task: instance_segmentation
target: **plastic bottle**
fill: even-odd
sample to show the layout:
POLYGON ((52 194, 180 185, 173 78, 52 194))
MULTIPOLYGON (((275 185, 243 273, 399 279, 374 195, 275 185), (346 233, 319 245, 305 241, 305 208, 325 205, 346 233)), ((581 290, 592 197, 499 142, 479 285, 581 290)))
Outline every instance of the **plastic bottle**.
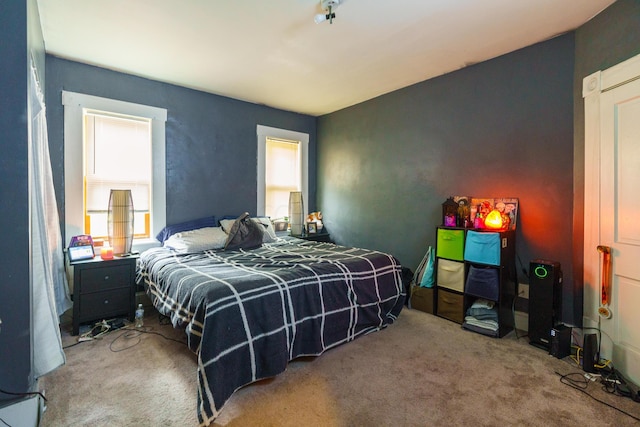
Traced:
POLYGON ((140 305, 139 303, 138 307, 135 312, 135 328, 139 328, 143 327, 144 323, 144 309, 141 303, 140 305))

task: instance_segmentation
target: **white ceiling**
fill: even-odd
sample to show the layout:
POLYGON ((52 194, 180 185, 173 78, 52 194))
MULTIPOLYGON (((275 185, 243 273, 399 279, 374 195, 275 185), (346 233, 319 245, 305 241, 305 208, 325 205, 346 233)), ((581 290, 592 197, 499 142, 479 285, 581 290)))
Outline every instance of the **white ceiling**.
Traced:
POLYGON ((131 74, 286 110, 315 115, 326 114, 433 77, 525 47, 577 28, 615 1, 608 0, 343 0, 337 9, 334 22, 314 23, 314 15, 322 11, 318 0, 38 0, 46 51, 53 55, 131 74))

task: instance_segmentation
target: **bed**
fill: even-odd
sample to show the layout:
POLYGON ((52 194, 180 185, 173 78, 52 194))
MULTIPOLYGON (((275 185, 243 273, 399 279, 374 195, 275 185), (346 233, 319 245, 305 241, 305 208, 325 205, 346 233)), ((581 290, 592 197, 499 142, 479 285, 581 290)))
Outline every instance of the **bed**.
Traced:
POLYGON ((197 355, 198 371, 198 417, 201 425, 209 425, 218 415, 223 406, 236 390, 258 380, 275 376, 285 370, 289 361, 302 356, 317 356, 332 348, 388 326, 396 319, 403 307, 405 294, 400 265, 393 256, 380 252, 288 237, 277 237, 257 248, 228 251, 220 249, 179 252, 164 247, 150 249, 142 253, 138 265, 138 278, 157 310, 170 318, 174 327, 185 328, 189 347, 197 355))

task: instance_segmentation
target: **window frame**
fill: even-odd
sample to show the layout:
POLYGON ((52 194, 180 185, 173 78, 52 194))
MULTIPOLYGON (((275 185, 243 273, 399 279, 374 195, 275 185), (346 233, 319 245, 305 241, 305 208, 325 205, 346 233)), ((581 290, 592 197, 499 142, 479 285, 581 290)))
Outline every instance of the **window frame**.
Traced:
POLYGON ((257 214, 259 216, 265 216, 265 196, 266 184, 265 180, 266 166, 266 150, 267 138, 271 138, 295 141, 299 141, 301 152, 301 190, 303 194, 304 210, 305 218, 308 213, 309 200, 308 185, 308 156, 309 134, 305 133, 261 125, 257 125, 257 214))
POLYGON ((158 244, 154 236, 158 234, 166 224, 166 194, 165 125, 167 118, 167 109, 67 91, 62 91, 62 102, 64 109, 64 160, 65 172, 64 176, 65 196, 65 241, 69 241, 72 236, 84 233, 84 164, 83 111, 88 110, 95 110, 113 113, 147 118, 151 120, 152 143, 152 156, 151 237, 143 239, 134 239, 133 249, 141 251, 158 244))

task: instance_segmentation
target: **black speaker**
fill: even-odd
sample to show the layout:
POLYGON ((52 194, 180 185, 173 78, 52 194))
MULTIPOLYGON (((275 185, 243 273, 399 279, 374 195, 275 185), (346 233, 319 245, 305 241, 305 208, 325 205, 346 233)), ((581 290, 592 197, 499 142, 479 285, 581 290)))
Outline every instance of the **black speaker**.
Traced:
POLYGON ((593 373, 597 372, 595 366, 598 362, 598 349, 597 338, 596 334, 584 334, 583 353, 582 357, 583 361, 583 370, 586 372, 593 373))
POLYGON ((551 329, 550 345, 549 354, 554 356, 560 359, 569 356, 571 353, 571 334, 572 328, 562 324, 560 324, 551 329))
POLYGON ((529 289, 528 335, 530 344, 549 350, 551 339, 551 330, 560 322, 560 318, 562 307, 562 276, 560 264, 559 262, 537 259, 530 262, 529 289))

